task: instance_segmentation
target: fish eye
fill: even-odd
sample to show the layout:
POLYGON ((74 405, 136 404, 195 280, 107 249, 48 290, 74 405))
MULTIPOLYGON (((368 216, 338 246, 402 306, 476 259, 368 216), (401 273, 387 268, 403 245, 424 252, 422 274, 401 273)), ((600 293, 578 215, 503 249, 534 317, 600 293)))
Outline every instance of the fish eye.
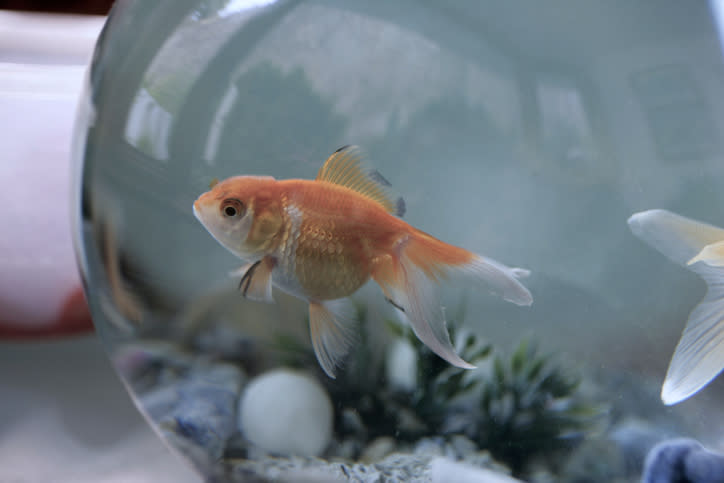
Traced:
POLYGON ((239 200, 235 198, 230 198, 223 201, 221 205, 221 212, 225 218, 234 218, 240 216, 244 214, 244 204, 239 200))

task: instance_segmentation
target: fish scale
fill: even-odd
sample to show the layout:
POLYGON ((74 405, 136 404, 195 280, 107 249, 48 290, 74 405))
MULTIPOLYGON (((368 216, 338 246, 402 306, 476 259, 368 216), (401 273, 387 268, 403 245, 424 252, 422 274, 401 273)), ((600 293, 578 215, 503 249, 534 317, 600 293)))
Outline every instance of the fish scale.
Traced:
POLYGON ((322 220, 306 219, 302 222, 296 254, 296 274, 300 284, 308 294, 321 300, 335 299, 347 296, 355 291, 369 279, 369 271, 359 255, 355 253, 355 247, 360 244, 344 236, 336 233, 331 224, 322 220))

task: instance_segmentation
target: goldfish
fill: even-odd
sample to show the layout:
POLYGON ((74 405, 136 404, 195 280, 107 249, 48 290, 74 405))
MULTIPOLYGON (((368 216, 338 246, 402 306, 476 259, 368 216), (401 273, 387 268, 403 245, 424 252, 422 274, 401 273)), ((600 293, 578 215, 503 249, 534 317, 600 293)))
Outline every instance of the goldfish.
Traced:
POLYGON ((635 235, 652 246, 673 261, 688 268, 700 276, 707 284, 706 296, 692 311, 670 362, 661 391, 661 400, 669 406, 689 398, 707 385, 724 369, 724 229, 687 218, 665 210, 657 209, 633 214, 627 222, 635 235))
POLYGON ((491 291, 518 305, 530 305, 533 297, 519 279, 530 274, 528 270, 510 267, 491 259, 443 242, 403 221, 405 206, 403 199, 395 195, 390 184, 381 174, 366 163, 358 147, 346 146, 337 150, 325 161, 314 180, 296 179, 277 180, 269 176, 235 176, 216 183, 193 203, 193 213, 210 234, 225 248, 246 262, 236 273, 241 276, 239 287, 244 298, 273 303, 272 286, 308 302, 310 334, 315 355, 324 372, 332 379, 354 342, 354 334, 351 296, 371 279, 378 284, 386 300, 408 321, 417 337, 435 353, 453 365, 462 368, 475 368, 457 354, 450 340, 443 311, 436 294, 438 285, 454 276, 487 284, 491 291))

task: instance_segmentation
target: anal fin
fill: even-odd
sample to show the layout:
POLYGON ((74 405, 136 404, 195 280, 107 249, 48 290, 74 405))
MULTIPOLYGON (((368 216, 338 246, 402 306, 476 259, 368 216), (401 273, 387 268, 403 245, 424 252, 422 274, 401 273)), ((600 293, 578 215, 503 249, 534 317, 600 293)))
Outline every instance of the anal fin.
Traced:
POLYGON ((339 299, 334 301, 320 302, 309 301, 310 332, 312 343, 317 359, 325 373, 331 378, 335 378, 336 368, 341 365, 343 358, 349 351, 354 339, 352 328, 354 321, 354 315, 353 310, 348 299, 339 299))
POLYGON ((239 284, 239 289, 244 297, 252 300, 266 302, 270 303, 274 302, 272 295, 272 280, 271 276, 274 265, 274 260, 270 257, 265 257, 260 260, 245 265, 234 271, 231 275, 242 275, 239 284))

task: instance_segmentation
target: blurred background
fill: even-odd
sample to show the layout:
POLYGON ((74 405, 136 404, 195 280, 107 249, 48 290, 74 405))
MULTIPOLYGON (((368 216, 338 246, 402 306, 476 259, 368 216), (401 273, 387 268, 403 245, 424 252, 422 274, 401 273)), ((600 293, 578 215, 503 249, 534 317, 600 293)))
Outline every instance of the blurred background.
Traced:
POLYGON ((107 0, 71 1, 7 1, 1 3, 0 16, 0 142, 4 151, 0 166, 0 223, 3 235, 0 239, 0 417, 0 481, 7 482, 167 482, 197 481, 197 476, 160 441, 135 408, 93 332, 77 272, 70 231, 70 141, 82 80, 95 43, 112 2, 107 0))

